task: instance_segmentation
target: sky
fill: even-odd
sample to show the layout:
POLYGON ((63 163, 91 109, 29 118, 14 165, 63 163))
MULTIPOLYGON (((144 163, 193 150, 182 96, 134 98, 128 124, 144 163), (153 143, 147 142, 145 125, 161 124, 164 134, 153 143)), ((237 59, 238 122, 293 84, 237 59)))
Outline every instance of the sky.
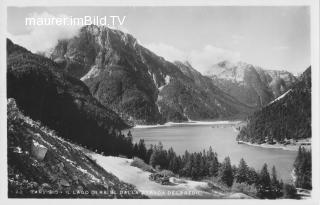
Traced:
POLYGON ((7 34, 14 42, 24 46, 34 52, 47 50, 53 47, 58 39, 71 37, 77 34, 79 27, 73 26, 39 26, 33 27, 25 26, 25 17, 47 17, 70 16, 74 17, 93 16, 126 16, 124 24, 118 28, 136 37, 139 43, 161 56, 170 61, 189 61, 193 67, 203 73, 216 63, 223 60, 242 61, 268 69, 287 70, 295 74, 303 72, 310 64, 310 12, 308 7, 302 6, 250 6, 213 6, 201 7, 196 7, 8 7, 7 14, 7 34))

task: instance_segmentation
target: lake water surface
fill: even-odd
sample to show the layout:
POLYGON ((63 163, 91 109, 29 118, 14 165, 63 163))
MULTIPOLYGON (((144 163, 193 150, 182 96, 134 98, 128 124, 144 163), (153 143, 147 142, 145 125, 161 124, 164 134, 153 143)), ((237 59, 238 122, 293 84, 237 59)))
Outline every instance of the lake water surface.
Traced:
POLYGON ((271 169, 273 165, 275 166, 278 174, 278 178, 281 178, 285 181, 291 180, 290 172, 291 173, 293 163, 297 153, 296 151, 291 151, 279 149, 262 148, 243 144, 238 144, 236 141, 237 132, 233 127, 221 128, 212 128, 212 125, 207 124, 205 125, 176 125, 145 128, 135 128, 131 130, 133 137, 133 141, 136 142, 140 139, 144 139, 147 145, 156 144, 161 141, 165 149, 166 148, 174 147, 173 148, 177 154, 183 154, 187 150, 190 152, 198 152, 204 149, 209 150, 207 149, 211 146, 215 152, 217 152, 219 160, 222 161, 228 155, 231 159, 232 164, 238 165, 241 158, 244 158, 248 165, 260 171, 264 163, 267 163, 271 174, 271 169))

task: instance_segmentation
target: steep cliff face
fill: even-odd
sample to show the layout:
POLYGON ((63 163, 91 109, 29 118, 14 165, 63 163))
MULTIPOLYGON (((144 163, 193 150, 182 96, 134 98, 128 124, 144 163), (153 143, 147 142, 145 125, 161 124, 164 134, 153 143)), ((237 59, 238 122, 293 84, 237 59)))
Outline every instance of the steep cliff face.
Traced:
POLYGON ((134 37, 117 30, 91 25, 82 28, 78 36, 70 39, 60 41, 51 54, 51 58, 55 61, 60 64, 67 73, 82 80, 89 88, 94 97, 100 101, 103 105, 109 106, 123 118, 130 122, 141 124, 149 124, 160 123, 168 121, 182 121, 190 119, 194 120, 199 119, 210 119, 229 116, 236 114, 240 112, 238 106, 233 103, 229 103, 227 98, 231 99, 235 101, 232 97, 221 96, 222 91, 212 85, 211 96, 193 80, 182 72, 176 65, 167 61, 140 45, 134 37))
POLYGON ((7 97, 16 99, 18 105, 24 112, 34 120, 39 121, 58 132, 60 136, 102 151, 111 154, 117 154, 115 148, 115 144, 121 144, 118 138, 121 130, 129 127, 116 113, 99 103, 91 94, 89 90, 84 83, 59 71, 58 65, 49 59, 32 53, 8 40, 7 43, 7 51, 8 55, 7 62, 7 97))
POLYGON ((251 106, 258 107, 265 105, 275 98, 279 96, 288 90, 292 86, 296 79, 292 74, 286 71, 265 70, 259 67, 254 66, 246 63, 241 62, 237 63, 233 63, 226 61, 222 61, 211 68, 207 73, 213 80, 213 83, 218 87, 235 98, 244 103, 251 106))
POLYGON ((239 140, 247 141, 257 143, 266 143, 264 142, 272 143, 276 141, 280 143, 285 143, 287 140, 292 139, 296 140, 311 137, 311 67, 309 67, 296 81, 289 90, 249 117, 246 126, 242 128, 238 136, 239 140))
MULTIPOLYGON (((239 114, 246 114, 252 112, 253 108, 242 103, 236 99, 215 86, 210 78, 201 74, 201 73, 196 70, 187 62, 182 63, 177 61, 175 64, 187 77, 191 79, 192 82, 198 90, 201 90, 202 97, 197 97, 194 103, 195 106, 199 106, 205 108, 203 111, 203 116, 206 113, 211 113, 216 111, 218 116, 227 116, 229 117, 233 115, 232 111, 236 112, 239 114), (223 112, 230 112, 226 113, 223 112)), ((202 119, 200 115, 198 119, 202 119)), ((193 114, 196 115, 196 113, 193 114)), ((210 119, 210 117, 207 118, 210 119)))
POLYGON ((14 99, 10 98, 7 105, 8 141, 8 197, 13 198, 112 198, 146 198, 133 186, 123 182, 113 175, 107 172, 92 160, 87 153, 90 152, 79 145, 71 143, 56 135, 54 131, 31 119, 23 114, 19 109, 14 99))

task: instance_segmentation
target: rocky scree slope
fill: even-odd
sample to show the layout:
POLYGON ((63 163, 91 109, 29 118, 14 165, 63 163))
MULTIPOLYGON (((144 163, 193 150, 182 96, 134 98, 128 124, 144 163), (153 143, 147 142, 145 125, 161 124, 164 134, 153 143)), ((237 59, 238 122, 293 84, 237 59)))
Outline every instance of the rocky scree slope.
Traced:
POLYGON ((51 58, 64 70, 70 75, 82 80, 89 88, 93 96, 97 99, 104 105, 108 106, 129 122, 137 124, 150 124, 163 123, 169 121, 185 121, 189 119, 193 120, 210 119, 235 115, 248 108, 223 92, 213 85, 208 86, 204 88, 200 86, 191 78, 183 73, 178 66, 153 53, 139 44, 133 36, 122 32, 105 27, 99 27, 92 25, 83 27, 80 31, 78 35, 70 39, 60 40, 51 53, 51 58))
POLYGON ((8 141, 8 197, 13 198, 146 198, 133 186, 123 182, 113 175, 107 172, 88 156, 85 149, 77 145, 71 143, 57 136, 54 131, 46 127, 24 115, 18 108, 14 99, 10 98, 7 105, 8 141), (98 191, 94 194, 92 191, 98 191))

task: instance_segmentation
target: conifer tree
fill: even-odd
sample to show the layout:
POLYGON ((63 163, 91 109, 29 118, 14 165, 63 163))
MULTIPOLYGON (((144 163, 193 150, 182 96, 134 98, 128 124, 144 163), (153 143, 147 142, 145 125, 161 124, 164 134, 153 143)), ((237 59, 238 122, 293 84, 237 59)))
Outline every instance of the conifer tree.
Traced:
POLYGON ((279 180, 277 178, 277 174, 275 166, 272 167, 271 180, 271 184, 270 182, 272 192, 273 194, 273 198, 277 198, 281 196, 281 186, 279 180))
POLYGON ((223 162, 220 169, 219 176, 220 180, 228 186, 232 186, 234 177, 233 174, 232 166, 231 165, 230 158, 228 157, 226 157, 223 162))
POLYGON ((241 158, 237 171, 235 177, 237 183, 241 183, 245 182, 246 184, 249 180, 248 179, 249 169, 248 171, 248 166, 244 159, 242 158, 241 158))
POLYGON ((154 167, 156 167, 158 164, 162 170, 163 169, 167 168, 168 164, 167 157, 167 153, 163 148, 163 146, 161 142, 158 142, 160 143, 156 146, 154 146, 153 151, 150 157, 150 162, 148 163, 154 167))
POLYGON ((270 174, 269 174, 267 165, 266 162, 263 166, 259 175, 259 183, 257 189, 258 187, 258 193, 260 198, 271 198, 271 189, 270 185, 271 183, 270 174))
POLYGON ((138 144, 138 148, 137 153, 138 151, 137 155, 138 157, 144 160, 146 160, 147 148, 146 150, 145 144, 143 139, 140 139, 138 144))
POLYGON ((274 184, 278 183, 277 175, 276 170, 274 165, 272 168, 271 181, 271 183, 274 184))
POLYGON ((259 176, 255 169, 250 167, 249 169, 248 167, 248 180, 247 182, 249 185, 254 184, 258 184, 259 180, 259 176))
POLYGON ((312 152, 308 151, 304 148, 299 147, 298 155, 297 156, 294 163, 294 172, 296 177, 295 182, 295 186, 300 188, 311 189, 312 187, 312 179, 311 181, 312 173, 312 168, 311 163, 312 165, 311 153, 312 152))

